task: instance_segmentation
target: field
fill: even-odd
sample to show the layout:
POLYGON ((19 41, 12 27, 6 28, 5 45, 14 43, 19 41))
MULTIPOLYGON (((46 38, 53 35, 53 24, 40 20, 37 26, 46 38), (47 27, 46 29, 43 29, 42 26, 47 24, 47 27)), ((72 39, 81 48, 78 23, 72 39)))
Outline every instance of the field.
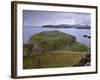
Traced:
POLYGON ((42 55, 37 55, 35 54, 31 56, 24 56, 23 58, 24 62, 23 60, 24 64, 23 62, 23 68, 25 69, 40 68, 45 68, 60 67, 69 67, 74 66, 72 65, 76 63, 83 58, 86 54, 86 52, 78 52, 66 51, 60 50, 62 51, 55 50, 57 51, 52 51, 48 53, 46 53, 42 55))

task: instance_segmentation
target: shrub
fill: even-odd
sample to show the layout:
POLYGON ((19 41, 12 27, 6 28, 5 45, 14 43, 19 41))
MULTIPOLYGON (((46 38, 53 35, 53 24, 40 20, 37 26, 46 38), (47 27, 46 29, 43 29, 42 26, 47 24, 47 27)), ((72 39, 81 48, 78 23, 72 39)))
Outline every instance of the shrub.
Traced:
POLYGON ((74 45, 73 44, 73 49, 77 51, 87 51, 88 50, 87 46, 86 46, 82 44, 78 43, 74 45))

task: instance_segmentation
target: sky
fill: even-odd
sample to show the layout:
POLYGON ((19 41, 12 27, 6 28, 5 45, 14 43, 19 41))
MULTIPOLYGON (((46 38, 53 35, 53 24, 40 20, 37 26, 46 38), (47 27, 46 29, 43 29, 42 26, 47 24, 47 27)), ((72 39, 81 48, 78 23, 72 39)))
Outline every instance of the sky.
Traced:
POLYGON ((90 25, 91 23, 91 14, 89 13, 77 13, 73 12, 75 13, 67 12, 62 12, 48 11, 41 11, 27 10, 23 10, 23 25, 26 26, 39 26, 48 25, 52 25, 67 24, 72 25, 77 24, 86 25, 90 25))

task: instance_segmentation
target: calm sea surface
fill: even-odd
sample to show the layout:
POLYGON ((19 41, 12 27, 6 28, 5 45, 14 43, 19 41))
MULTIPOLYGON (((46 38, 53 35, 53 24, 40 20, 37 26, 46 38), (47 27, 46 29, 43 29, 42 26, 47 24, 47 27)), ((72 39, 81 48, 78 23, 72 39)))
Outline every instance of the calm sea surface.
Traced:
POLYGON ((70 34, 76 37, 77 41, 78 42, 79 42, 89 47, 90 47, 91 41, 90 43, 91 40, 89 38, 85 37, 82 36, 85 35, 89 35, 90 37, 91 34, 90 29, 82 29, 68 28, 44 28, 40 26, 35 26, 37 27, 33 26, 24 26, 23 33, 23 42, 26 43, 27 43, 30 37, 35 34, 43 31, 48 31, 57 30, 65 33, 70 34))

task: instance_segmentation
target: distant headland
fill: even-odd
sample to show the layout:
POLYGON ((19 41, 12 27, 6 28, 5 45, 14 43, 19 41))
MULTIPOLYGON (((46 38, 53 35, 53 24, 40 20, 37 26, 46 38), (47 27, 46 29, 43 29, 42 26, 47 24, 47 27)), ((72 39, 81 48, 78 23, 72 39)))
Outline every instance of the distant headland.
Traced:
POLYGON ((89 25, 84 25, 76 24, 72 25, 66 24, 61 24, 59 25, 44 25, 41 27, 52 28, 70 28, 83 29, 91 29, 91 26, 89 25))

